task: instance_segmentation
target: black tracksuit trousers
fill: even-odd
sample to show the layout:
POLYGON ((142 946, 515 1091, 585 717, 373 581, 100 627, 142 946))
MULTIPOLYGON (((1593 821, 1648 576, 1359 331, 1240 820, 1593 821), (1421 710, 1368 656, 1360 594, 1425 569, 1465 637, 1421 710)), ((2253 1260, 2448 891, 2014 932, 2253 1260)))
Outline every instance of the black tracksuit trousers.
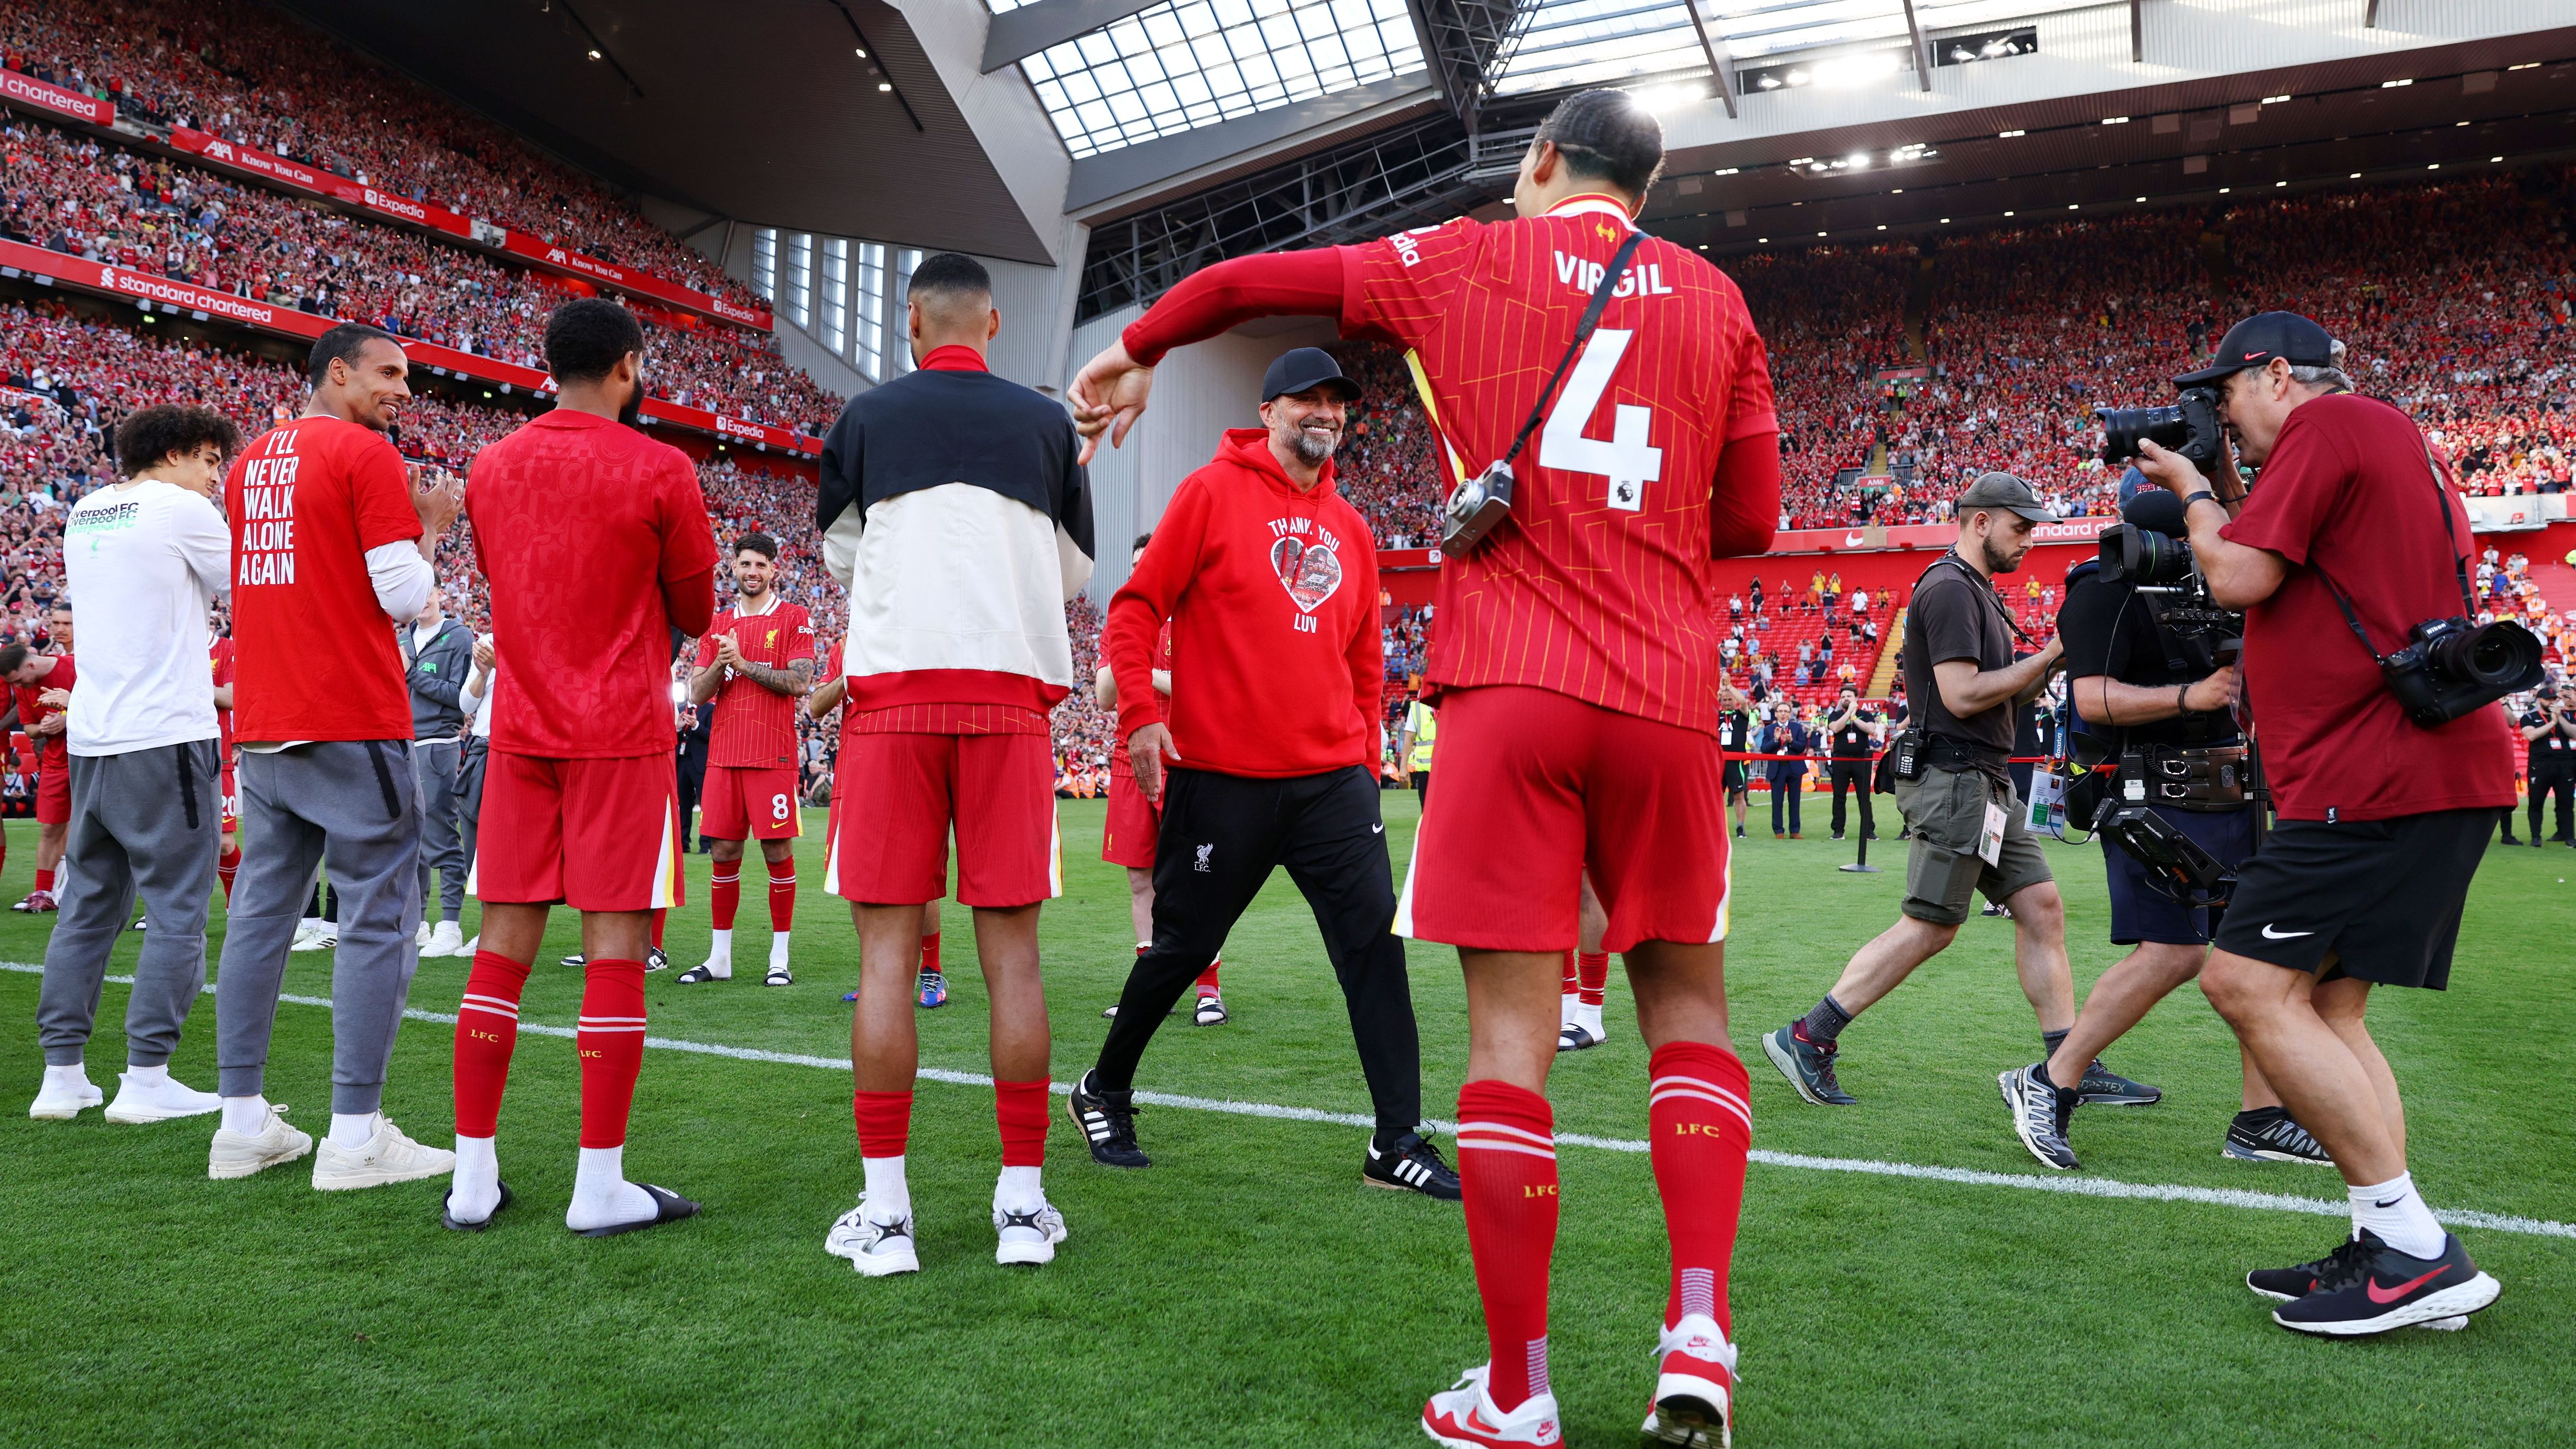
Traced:
POLYGON ((1415 1129, 1421 1119, 1420 1050, 1403 945, 1391 932, 1395 898, 1376 785, 1365 769, 1355 766, 1314 776, 1266 779, 1175 768, 1166 777, 1154 874, 1153 943, 1131 970, 1097 1065, 1098 1086, 1110 1091, 1130 1090, 1145 1046, 1192 981, 1206 969, 1276 866, 1284 866, 1312 909, 1346 1001, 1355 1044, 1381 1136, 1388 1139, 1415 1129))

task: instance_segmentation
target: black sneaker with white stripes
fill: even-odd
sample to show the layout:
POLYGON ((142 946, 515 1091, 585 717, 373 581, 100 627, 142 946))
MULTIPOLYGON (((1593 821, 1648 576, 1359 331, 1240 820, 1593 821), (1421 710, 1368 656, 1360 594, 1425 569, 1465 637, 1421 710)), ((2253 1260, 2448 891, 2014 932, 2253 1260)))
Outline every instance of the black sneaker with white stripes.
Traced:
POLYGON ((2239 1112, 2230 1124, 2224 1139, 2223 1156, 2233 1160, 2286 1162, 2314 1165, 2332 1165, 2332 1158, 2316 1140, 2282 1108, 2272 1107, 2239 1112))
POLYGON ((1124 1168, 1150 1167, 1150 1158, 1139 1149, 1135 1133, 1132 1092, 1107 1092, 1096 1086, 1096 1069, 1087 1070, 1067 1098, 1067 1115, 1084 1135, 1093 1159, 1101 1165, 1124 1168))
POLYGON ((2040 1079, 2038 1066, 2001 1072, 1997 1081, 2015 1133, 2034 1158, 2046 1166, 2061 1171, 2078 1169, 2081 1165, 2065 1138, 2078 1094, 2058 1089, 2040 1079))
POLYGON ((1371 1141, 1363 1167, 1363 1180, 1369 1185, 1387 1189, 1414 1191, 1442 1201, 1459 1201, 1462 1195, 1458 1177, 1432 1145, 1417 1132, 1407 1132, 1385 1148, 1371 1141))

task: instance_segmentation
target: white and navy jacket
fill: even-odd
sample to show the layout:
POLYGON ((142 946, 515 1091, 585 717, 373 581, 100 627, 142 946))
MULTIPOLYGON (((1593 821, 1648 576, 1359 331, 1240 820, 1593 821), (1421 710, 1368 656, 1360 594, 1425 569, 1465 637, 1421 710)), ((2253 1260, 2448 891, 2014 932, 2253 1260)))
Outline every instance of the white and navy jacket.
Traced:
POLYGON ((850 614, 843 650, 849 709, 863 711, 915 704, 998 704, 1048 710, 1070 692, 1073 665, 1063 606, 1088 582, 1094 557, 1092 507, 1074 428, 1060 403, 982 370, 929 369, 911 373, 850 399, 824 442, 817 510, 828 570, 849 589, 850 614))

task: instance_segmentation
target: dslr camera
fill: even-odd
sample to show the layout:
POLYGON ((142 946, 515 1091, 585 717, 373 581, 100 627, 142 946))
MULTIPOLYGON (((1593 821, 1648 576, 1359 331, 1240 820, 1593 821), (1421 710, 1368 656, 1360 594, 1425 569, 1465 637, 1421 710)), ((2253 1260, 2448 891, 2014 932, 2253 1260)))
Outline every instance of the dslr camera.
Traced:
MULTIPOLYGON (((2124 522, 2104 530, 2099 539, 2099 579, 2111 586, 2127 585, 2149 598, 2154 625, 2191 637, 2212 649, 2218 664, 2230 663, 2244 631, 2245 614, 2219 606, 2210 594, 2185 533, 2181 504, 2168 492, 2158 489, 2139 493, 2122 508, 2124 522)), ((2132 412, 2170 411, 2141 408, 2132 412)))
POLYGON ((2410 629, 2408 646, 2380 659, 2384 682, 2415 722, 2428 728, 2448 723, 2511 694, 2543 684, 2546 678, 2541 641, 2521 625, 2505 619, 2478 626, 2463 616, 2420 623, 2410 629))
POLYGON ((2106 435, 2102 458, 2106 464, 2121 464, 2140 454, 2140 441, 2151 440, 2185 458, 2206 475, 2217 465, 2224 436, 2220 415, 2221 392, 2213 386, 2184 387, 2176 404, 2158 407, 2095 410, 2106 435))

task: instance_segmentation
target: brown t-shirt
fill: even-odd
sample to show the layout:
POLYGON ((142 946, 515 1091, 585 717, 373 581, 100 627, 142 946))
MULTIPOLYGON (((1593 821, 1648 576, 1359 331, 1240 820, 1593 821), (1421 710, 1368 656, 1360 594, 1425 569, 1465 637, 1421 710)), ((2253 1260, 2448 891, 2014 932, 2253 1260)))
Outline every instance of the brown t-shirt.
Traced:
POLYGON ((1928 571, 1916 588, 1907 612, 1903 674, 1909 699, 1920 701, 1920 724, 1925 733, 1967 743, 2000 757, 2009 755, 2014 739, 2014 715, 2008 700, 1964 719, 1952 714, 1943 701, 1933 673, 1936 664, 1955 659, 1974 660, 1981 672, 2004 668, 2012 661, 2012 638, 2002 605, 1993 596, 1992 587, 1961 562, 1945 560, 1928 571))

